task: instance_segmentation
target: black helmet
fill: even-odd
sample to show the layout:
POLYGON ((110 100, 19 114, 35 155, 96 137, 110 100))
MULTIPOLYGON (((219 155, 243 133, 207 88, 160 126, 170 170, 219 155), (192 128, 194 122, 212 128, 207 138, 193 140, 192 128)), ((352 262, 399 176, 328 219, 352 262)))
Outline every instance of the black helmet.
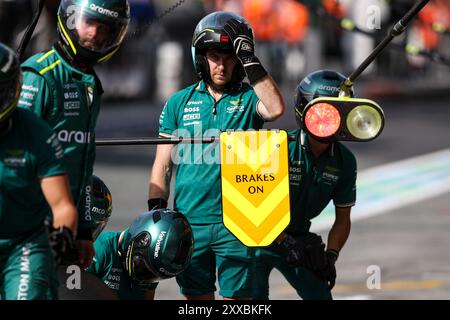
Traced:
POLYGON ((124 238, 125 258, 125 268, 134 283, 141 286, 173 277, 185 270, 189 264, 193 253, 193 236, 191 228, 186 218, 182 214, 169 209, 156 209, 140 215, 125 232, 124 238))
POLYGON ((94 221, 96 226, 93 232, 93 239, 95 240, 98 236, 104 229, 110 218, 112 211, 112 196, 110 191, 103 181, 97 176, 93 175, 92 178, 92 190, 91 211, 91 215, 94 221))
POLYGON ((19 100, 22 83, 22 74, 19 60, 15 53, 9 48, 1 43, 0 44, 0 123, 1 123, 8 119, 16 108, 19 100))
POLYGON ((87 65, 93 65, 96 63, 103 62, 110 58, 118 49, 124 38, 130 19, 130 8, 127 0, 62 0, 59 7, 58 14, 58 35, 63 49, 69 58, 77 63, 87 65), (80 29, 81 24, 90 25, 95 22, 100 24, 109 30, 104 31, 105 38, 98 42, 89 44, 80 37, 80 29))
MULTIPOLYGON (((296 89, 296 95, 294 108, 297 124, 302 128, 302 120, 304 108, 312 100, 319 97, 338 97, 343 83, 346 79, 346 77, 340 73, 332 70, 318 70, 307 75, 299 84, 296 89)), ((354 95, 352 87, 351 89, 351 98, 354 95)))
MULTIPOLYGON (((199 78, 211 84, 211 79, 208 62, 206 56, 206 51, 212 49, 217 49, 234 53, 233 45, 228 35, 223 28, 228 21, 232 19, 247 23, 244 18, 229 12, 219 11, 210 14, 203 18, 197 25, 194 32, 192 42, 192 56, 195 70, 199 78)), ((242 65, 239 61, 234 68, 230 84, 231 85, 242 82, 245 77, 245 72, 242 65)))

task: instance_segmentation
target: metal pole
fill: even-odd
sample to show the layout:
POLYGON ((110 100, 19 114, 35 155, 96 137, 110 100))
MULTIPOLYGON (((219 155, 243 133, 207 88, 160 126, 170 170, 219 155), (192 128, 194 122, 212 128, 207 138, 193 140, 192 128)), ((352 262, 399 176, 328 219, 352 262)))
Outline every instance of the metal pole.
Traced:
POLYGON ((418 13, 430 0, 420 0, 408 11, 402 19, 395 24, 388 34, 377 46, 373 51, 360 65, 347 79, 344 83, 341 89, 340 96, 350 96, 350 89, 355 81, 362 73, 375 59, 380 53, 394 38, 403 33, 409 23, 418 13))
POLYGON ((212 143, 219 140, 219 137, 199 138, 185 138, 181 137, 173 138, 147 137, 149 138, 120 138, 114 139, 116 138, 106 139, 96 139, 96 146, 107 146, 130 145, 147 145, 170 144, 177 144, 181 143, 185 144, 204 143, 212 143))
MULTIPOLYGON (((435 62, 443 64, 450 67, 450 59, 434 51, 426 51, 419 48, 411 44, 401 45, 403 44, 392 43, 391 46, 392 48, 405 51, 411 55, 416 55, 425 56, 435 62)), ((353 21, 347 18, 340 19, 336 18, 334 19, 339 23, 340 27, 349 32, 355 32, 366 35, 366 36, 374 38, 377 34, 377 32, 371 32, 365 31, 357 27, 353 21)))
MULTIPOLYGON (((136 145, 147 145, 170 144, 180 144, 213 143, 219 143, 219 137, 197 138, 186 138, 180 137, 174 138, 170 138, 150 137, 146 138, 114 138, 96 139, 96 146, 113 146, 136 145)), ((295 141, 295 136, 288 136, 288 141, 295 141)))

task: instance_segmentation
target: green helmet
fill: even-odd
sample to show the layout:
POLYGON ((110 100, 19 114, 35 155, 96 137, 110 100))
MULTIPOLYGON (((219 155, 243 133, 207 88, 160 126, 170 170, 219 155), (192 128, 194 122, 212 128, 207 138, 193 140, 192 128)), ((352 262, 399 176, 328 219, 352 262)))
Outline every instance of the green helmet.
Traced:
POLYGON ((130 19, 130 8, 127 0, 62 0, 59 7, 58 14, 58 34, 61 45, 68 58, 79 64, 90 65, 108 60, 118 49, 124 38, 127 30, 130 19))
POLYGON ((8 119, 16 108, 19 100, 22 83, 22 74, 19 60, 15 53, 9 48, 1 43, 0 44, 0 123, 1 123, 8 119))
POLYGON ((173 277, 177 275, 186 269, 190 263, 194 246, 192 230, 185 216, 175 211, 168 209, 156 209, 140 215, 125 232, 124 238, 125 268, 133 282, 140 286, 144 286, 148 284, 173 277))
MULTIPOLYGON (((296 95, 294 108, 297 124, 302 128, 302 120, 304 108, 312 100, 319 97, 338 97, 343 83, 346 79, 346 77, 340 73, 332 70, 318 70, 307 75, 299 84, 296 89, 296 95)), ((353 88, 351 88, 351 97, 354 97, 353 88)))
MULTIPOLYGON (((196 73, 200 79, 202 79, 211 84, 211 77, 209 69, 209 65, 206 56, 206 50, 216 49, 224 51, 235 52, 231 41, 224 29, 225 24, 230 20, 233 19, 246 23, 245 19, 233 13, 221 11, 217 11, 205 16, 197 25, 194 31, 192 42, 192 57, 196 73)), ((241 63, 237 63, 234 69, 230 84, 231 85, 241 82, 245 77, 245 72, 241 63)))
POLYGON ((91 215, 94 221, 96 226, 93 232, 93 239, 95 240, 98 236, 104 229, 108 222, 112 212, 112 196, 110 191, 103 181, 97 176, 93 175, 92 178, 92 188, 91 211, 91 215))

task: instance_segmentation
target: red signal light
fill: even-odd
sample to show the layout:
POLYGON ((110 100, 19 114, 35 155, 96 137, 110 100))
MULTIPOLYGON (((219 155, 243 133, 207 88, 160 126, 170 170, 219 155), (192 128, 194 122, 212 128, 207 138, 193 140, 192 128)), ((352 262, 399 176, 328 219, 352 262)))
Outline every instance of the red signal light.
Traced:
POLYGON ((337 132, 340 126, 341 122, 341 117, 339 111, 331 104, 322 102, 315 104, 309 108, 306 112, 305 117, 305 121, 306 129, 312 134, 316 136, 321 138, 325 138, 331 136, 337 132))

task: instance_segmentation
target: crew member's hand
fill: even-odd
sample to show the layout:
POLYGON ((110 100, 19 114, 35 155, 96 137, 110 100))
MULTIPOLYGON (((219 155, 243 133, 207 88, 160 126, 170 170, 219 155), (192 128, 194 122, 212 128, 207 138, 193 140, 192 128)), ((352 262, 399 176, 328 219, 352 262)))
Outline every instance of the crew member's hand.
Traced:
POLYGON ((255 45, 253 31, 248 24, 231 18, 225 25, 224 28, 232 43, 237 57, 241 63, 251 84, 255 83, 268 74, 261 64, 259 60, 255 55, 255 45))
POLYGON ((316 272, 317 275, 325 281, 326 281, 328 286, 330 290, 335 286, 336 276, 337 276, 336 271, 335 263, 336 263, 338 256, 338 252, 334 250, 330 249, 328 250, 327 250, 325 254, 326 264, 325 268, 316 272))
POLYGON ((77 250, 74 243, 73 233, 70 229, 64 226, 54 228, 50 220, 46 220, 45 224, 48 234, 50 247, 53 253, 54 258, 56 265, 66 264, 67 262, 73 259, 73 257, 77 257, 77 250))
POLYGON ((232 18, 224 27, 224 29, 229 36, 235 50, 236 55, 245 68, 247 64, 252 63, 255 56, 253 32, 251 28, 245 23, 238 21, 232 18))
POLYGON ((290 264, 294 265, 298 265, 303 264, 302 260, 305 258, 304 253, 304 243, 298 241, 288 234, 280 244, 281 247, 287 250, 288 255, 287 253, 286 261, 290 264))

